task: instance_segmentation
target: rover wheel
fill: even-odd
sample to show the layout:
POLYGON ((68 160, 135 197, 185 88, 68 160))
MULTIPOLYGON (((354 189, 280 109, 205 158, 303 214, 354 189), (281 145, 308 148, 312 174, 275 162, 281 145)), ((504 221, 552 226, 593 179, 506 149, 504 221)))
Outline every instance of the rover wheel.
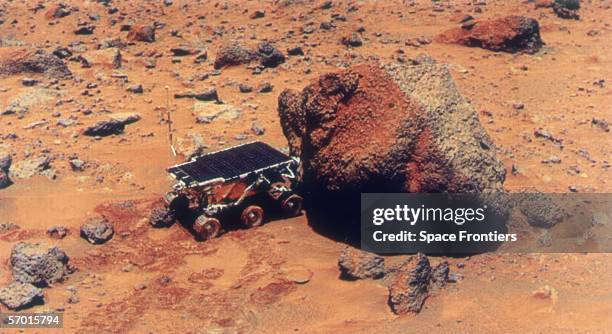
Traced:
POLYGON ((258 206, 253 205, 246 207, 243 211, 241 215, 241 220, 242 224, 246 227, 254 227, 262 225, 264 216, 264 212, 262 208, 258 206))
POLYGON ((219 234, 221 229, 221 225, 218 219, 212 217, 208 217, 204 215, 198 217, 193 225, 193 229, 198 239, 203 240, 208 240, 217 237, 219 234))
POLYGON ((178 195, 171 193, 166 194, 166 200, 169 204, 168 206, 174 213, 176 215, 180 217, 187 213, 189 209, 189 200, 186 196, 182 194, 178 195))
POLYGON ((281 208, 288 214, 293 215, 291 216, 296 216, 300 214, 302 209, 303 199, 301 196, 294 194, 286 198, 281 204, 281 208))

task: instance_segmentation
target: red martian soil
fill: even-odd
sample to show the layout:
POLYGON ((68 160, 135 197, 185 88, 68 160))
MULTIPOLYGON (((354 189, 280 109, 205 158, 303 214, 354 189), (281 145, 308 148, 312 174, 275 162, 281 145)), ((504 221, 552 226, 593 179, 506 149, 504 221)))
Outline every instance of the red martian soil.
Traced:
MULTIPOLYGON (((19 47, 51 53, 58 47, 69 47, 73 54, 64 60, 74 77, 56 82, 52 74, 22 73, 0 76, 0 113, 16 100, 28 106, 27 112, 0 116, 0 151, 11 151, 13 164, 43 155, 50 156, 54 179, 44 175, 13 179, 14 184, 0 191, 0 223, 16 223, 20 228, 0 233, 0 286, 11 282, 10 252, 15 243, 44 241, 62 247, 78 270, 45 291, 45 304, 27 310, 34 312, 64 310, 64 330, 29 330, 25 332, 192 333, 609 333, 612 328, 612 257, 608 254, 485 254, 468 257, 430 257, 432 265, 446 259, 460 280, 430 296, 419 314, 395 315, 387 305, 388 289, 376 280, 340 281, 337 259, 345 244, 313 232, 304 216, 271 222, 256 229, 231 231, 212 241, 198 242, 178 224, 166 229, 151 229, 147 215, 172 184, 164 169, 180 161, 171 154, 165 117, 168 97, 177 141, 199 133, 208 152, 252 140, 262 140, 282 149, 288 147, 276 113, 278 94, 285 88, 300 90, 321 75, 370 60, 411 59, 424 52, 449 67, 462 95, 471 101, 508 171, 504 186, 506 191, 577 192, 606 193, 612 191, 610 165, 611 140, 606 123, 612 120, 612 58, 611 1, 582 1, 579 20, 561 19, 549 8, 535 6, 531 1, 331 1, 331 7, 312 1, 64 1, 69 15, 53 1, 0 1, 0 50, 19 47), (458 26, 466 14, 484 20, 515 14, 537 19, 544 44, 536 54, 506 53, 435 41, 438 35, 458 26), (250 45, 267 40, 287 56, 285 63, 255 75, 257 62, 214 70, 216 51, 231 39, 250 45), (118 113, 140 113, 141 119, 126 126, 123 133, 99 138, 82 135, 82 129, 118 113), (116 228, 112 241, 95 246, 79 237, 79 227, 90 217, 104 215, 116 228), (122 25, 155 25, 155 42, 129 41, 122 25), (188 98, 174 98, 174 93, 202 92, 215 87, 223 106, 188 98), (66 226, 71 233, 62 240, 50 239, 45 230, 56 225, 66 226), (209 122, 195 122, 202 109, 228 107, 209 122), (363 45, 347 48, 340 37, 359 33, 363 45), (113 69, 116 48, 98 50, 98 45, 119 45, 122 67, 113 69), (83 171, 73 170, 69 161, 76 157, 86 163, 83 171), (305 55, 289 56, 287 50, 299 46, 305 55), (272 92, 258 92, 264 82, 273 85, 272 92), (24 77, 39 81, 33 86, 23 85, 24 77), (240 84, 254 87, 251 92, 240 93, 240 84), (188 55, 176 56, 172 48, 182 48, 188 55), (142 84, 142 94, 126 90, 142 84), (74 34, 93 26, 92 34, 74 34)), ((403 256, 393 256, 388 262, 400 261, 403 256)))

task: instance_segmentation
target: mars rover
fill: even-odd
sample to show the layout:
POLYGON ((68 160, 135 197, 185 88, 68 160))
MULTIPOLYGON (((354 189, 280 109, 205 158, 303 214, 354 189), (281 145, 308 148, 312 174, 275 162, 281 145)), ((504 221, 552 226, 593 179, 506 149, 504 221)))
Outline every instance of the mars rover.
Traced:
POLYGON ((287 155, 262 142, 252 142, 196 157, 187 162, 170 167, 166 170, 177 181, 171 191, 164 196, 165 208, 154 210, 150 221, 154 226, 169 225, 178 219, 191 215, 195 220, 191 227, 197 239, 206 240, 217 237, 223 229, 236 222, 247 228, 262 225, 267 214, 280 211, 287 215, 300 215, 302 207, 302 198, 294 192, 298 160, 287 155))

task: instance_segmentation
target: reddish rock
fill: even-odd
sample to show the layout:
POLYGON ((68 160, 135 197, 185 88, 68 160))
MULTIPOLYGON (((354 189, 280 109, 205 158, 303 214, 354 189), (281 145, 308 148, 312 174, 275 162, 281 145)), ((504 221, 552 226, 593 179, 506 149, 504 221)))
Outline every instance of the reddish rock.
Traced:
POLYGON ((338 260, 338 264, 341 278, 348 280, 364 279, 369 278, 381 278, 385 273, 385 263, 383 258, 372 253, 366 252, 352 247, 346 246, 342 251, 338 260))
POLYGON ((405 261, 391 274, 388 283, 388 288, 389 292, 388 303, 394 313, 396 314, 419 313, 429 294, 429 286, 432 274, 432 269, 426 256, 422 254, 411 257, 405 261))
POLYGON ((257 53, 253 50, 247 47, 236 41, 230 41, 224 45, 218 50, 214 64, 214 69, 219 69, 227 66, 231 66, 243 64, 246 64, 256 59, 257 59, 257 53))
POLYGON ((70 15, 71 11, 71 9, 64 4, 62 3, 58 3, 60 4, 55 4, 51 6, 47 12, 45 13, 45 17, 50 20, 53 19, 57 19, 70 15))
POLYGON ((536 0, 534 3, 535 8, 551 8, 553 5, 553 0, 536 0))
POLYGON ((137 42, 135 41, 144 42, 148 42, 150 43, 155 41, 155 28, 150 26, 135 25, 131 27, 129 32, 127 36, 127 41, 137 42))
POLYGON ((43 73, 51 77, 58 78, 66 78, 72 76, 71 72, 63 60, 51 54, 26 48, 18 47, 7 47, 5 48, 0 48, 0 77, 17 74, 32 73, 43 73))
POLYGON ((543 44, 540 36, 539 25, 535 19, 519 16, 509 16, 491 20, 470 22, 470 24, 464 24, 460 27, 454 28, 447 31, 438 36, 436 40, 443 43, 459 44, 471 47, 478 47, 494 51, 535 53, 540 49, 543 44))
POLYGON ((324 75, 300 92, 286 90, 279 97, 279 113, 284 133, 288 140, 292 154, 302 159, 302 187, 308 198, 307 207, 309 222, 315 226, 334 227, 343 224, 351 225, 349 232, 358 231, 360 192, 466 192, 501 191, 505 173, 504 165, 496 158, 493 144, 479 122, 476 114, 467 101, 460 96, 446 67, 424 57, 419 65, 392 64, 382 67, 366 65, 355 66, 347 70, 324 75))

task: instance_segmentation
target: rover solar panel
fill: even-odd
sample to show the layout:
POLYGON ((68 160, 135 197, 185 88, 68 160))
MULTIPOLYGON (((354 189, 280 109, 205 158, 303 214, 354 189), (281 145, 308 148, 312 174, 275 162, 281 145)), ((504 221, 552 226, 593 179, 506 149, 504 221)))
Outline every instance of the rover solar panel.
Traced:
POLYGON ((202 186, 210 183, 221 182, 226 182, 245 177, 252 173, 261 172, 270 169, 279 168, 294 162, 292 158, 262 142, 254 142, 211 153, 197 157, 188 162, 170 167, 167 171, 185 186, 202 186))

